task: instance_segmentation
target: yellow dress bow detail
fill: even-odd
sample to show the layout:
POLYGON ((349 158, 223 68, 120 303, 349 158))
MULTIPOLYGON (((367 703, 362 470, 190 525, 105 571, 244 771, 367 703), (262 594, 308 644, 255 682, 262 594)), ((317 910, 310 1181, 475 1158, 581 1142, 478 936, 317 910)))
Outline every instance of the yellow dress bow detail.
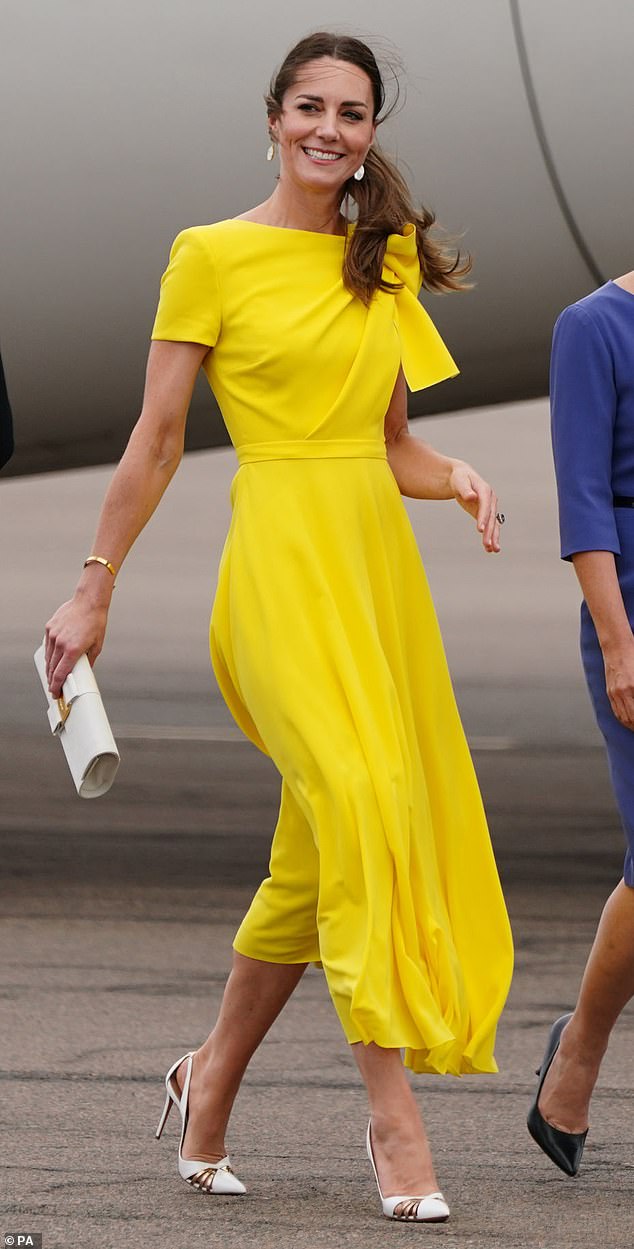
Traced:
POLYGON ((392 234, 388 238, 383 267, 383 276, 386 281, 403 283, 394 293, 395 319, 401 341, 403 370, 410 390, 419 390, 458 374, 459 370, 427 312, 418 300, 418 294, 421 288, 421 273, 416 243, 416 230, 412 223, 404 225, 403 234, 392 234))

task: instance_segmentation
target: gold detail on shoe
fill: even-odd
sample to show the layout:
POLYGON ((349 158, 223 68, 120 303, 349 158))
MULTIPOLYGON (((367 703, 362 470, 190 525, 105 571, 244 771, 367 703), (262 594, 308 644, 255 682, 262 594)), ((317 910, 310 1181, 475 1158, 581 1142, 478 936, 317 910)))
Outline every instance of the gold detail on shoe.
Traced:
POLYGON ((421 1199, 414 1199, 399 1203, 395 1209, 393 1215, 394 1219, 406 1221, 415 1221, 420 1203, 421 1199))
POLYGON ((209 1193, 213 1191, 213 1187, 214 1177, 220 1172, 228 1172, 233 1174, 233 1168, 226 1164, 221 1166, 211 1165, 203 1170, 197 1172, 189 1178, 187 1182, 193 1187, 201 1191, 209 1193))
POLYGON ((189 1182, 193 1187, 203 1191, 211 1191, 213 1184, 213 1178, 215 1174, 215 1168, 209 1167, 196 1173, 189 1178, 189 1182))

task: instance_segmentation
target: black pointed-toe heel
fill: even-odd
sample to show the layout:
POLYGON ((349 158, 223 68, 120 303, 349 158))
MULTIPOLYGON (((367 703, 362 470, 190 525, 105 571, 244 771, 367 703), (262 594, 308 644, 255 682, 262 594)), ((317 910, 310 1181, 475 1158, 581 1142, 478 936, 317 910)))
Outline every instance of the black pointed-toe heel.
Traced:
POLYGON ((557 1020, 552 1026, 542 1064, 537 1072, 539 1079, 537 1090, 527 1116, 527 1124, 530 1135, 546 1155, 563 1171, 570 1176, 577 1176, 587 1134, 587 1130, 582 1133, 569 1133, 556 1128, 544 1119, 538 1108, 538 1102, 545 1079, 559 1046, 562 1031, 572 1016, 570 1012, 557 1020))

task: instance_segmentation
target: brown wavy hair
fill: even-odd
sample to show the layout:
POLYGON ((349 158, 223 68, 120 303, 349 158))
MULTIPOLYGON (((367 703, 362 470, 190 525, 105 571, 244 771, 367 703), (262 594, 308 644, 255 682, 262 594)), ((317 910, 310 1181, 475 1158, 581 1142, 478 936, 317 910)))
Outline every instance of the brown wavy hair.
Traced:
MULTIPOLYGON (((344 184, 343 193, 355 201, 358 212, 355 230, 349 236, 344 256, 343 275, 345 286, 367 304, 377 290, 393 290, 396 284, 383 281, 382 270, 388 234, 401 232, 406 223, 414 224, 423 285, 428 290, 441 292, 468 288, 465 278, 473 266, 470 256, 463 256, 453 240, 430 237, 430 230, 435 222, 435 214, 423 206, 419 210, 415 205, 407 184, 397 168, 373 141, 364 162, 365 174, 360 183, 351 178, 344 184)), ((284 95, 295 83, 299 69, 309 62, 326 57, 349 63, 362 70, 370 80, 373 96, 373 121, 378 125, 390 114, 396 102, 385 112, 386 90, 375 55, 369 46, 355 37, 324 32, 317 32, 300 40, 289 52, 271 82, 265 99, 269 118, 278 118, 282 111, 284 95)))

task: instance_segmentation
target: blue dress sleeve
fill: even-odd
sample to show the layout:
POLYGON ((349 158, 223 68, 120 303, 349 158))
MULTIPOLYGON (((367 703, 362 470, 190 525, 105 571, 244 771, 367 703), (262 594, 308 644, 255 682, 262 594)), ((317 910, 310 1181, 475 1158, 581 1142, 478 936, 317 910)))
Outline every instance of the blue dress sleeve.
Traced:
POLYGON ((562 312, 555 325, 552 349, 550 378, 551 428, 559 504, 561 557, 569 560, 574 553, 590 550, 605 550, 621 554, 613 507, 612 470, 613 442, 617 405, 612 354, 598 327, 586 311, 577 305, 571 305, 562 312))

